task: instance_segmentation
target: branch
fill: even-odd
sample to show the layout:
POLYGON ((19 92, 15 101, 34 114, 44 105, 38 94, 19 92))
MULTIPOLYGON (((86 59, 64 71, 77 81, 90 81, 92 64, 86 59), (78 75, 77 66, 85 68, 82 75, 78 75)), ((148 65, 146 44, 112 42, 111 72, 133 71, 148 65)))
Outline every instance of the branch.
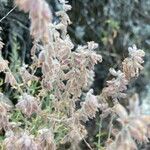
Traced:
POLYGON ((18 6, 14 6, 5 16, 0 19, 0 23, 1 22, 14 10, 16 10, 14 9, 18 6))

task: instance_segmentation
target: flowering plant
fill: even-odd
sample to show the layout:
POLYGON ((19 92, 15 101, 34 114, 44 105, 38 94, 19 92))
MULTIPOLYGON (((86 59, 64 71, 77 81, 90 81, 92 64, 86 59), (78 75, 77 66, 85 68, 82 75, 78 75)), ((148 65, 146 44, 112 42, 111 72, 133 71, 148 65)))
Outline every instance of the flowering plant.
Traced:
MULTIPOLYGON (((125 58, 122 64, 122 69, 117 71, 113 68, 110 68, 110 73, 115 77, 108 81, 107 82, 107 86, 103 88, 102 92, 98 95, 94 95, 93 89, 90 89, 92 83, 94 79, 94 65, 102 62, 102 56, 94 51, 99 45, 93 41, 87 42, 87 45, 79 45, 76 49, 67 32, 67 28, 71 23, 70 19, 67 13, 71 8, 67 1, 63 0, 59 0, 62 7, 61 11, 56 12, 56 16, 59 18, 59 22, 53 21, 53 16, 50 8, 45 0, 15 0, 15 4, 22 10, 28 14, 31 21, 30 32, 33 39, 33 45, 31 52, 32 64, 23 64, 20 68, 18 73, 19 77, 18 81, 9 67, 9 62, 3 59, 2 54, 0 54, 0 72, 5 72, 5 83, 10 84, 12 88, 18 91, 18 97, 17 104, 8 103, 4 100, 0 102, 1 115, 0 116, 0 129, 4 130, 5 138, 2 142, 2 147, 7 150, 13 149, 16 150, 28 149, 35 150, 54 150, 62 144, 69 142, 70 144, 70 149, 80 149, 80 142, 84 141, 89 149, 93 149, 86 140, 88 133, 83 123, 85 123, 96 116, 96 112, 101 112, 100 117, 103 121, 106 117, 111 116, 110 126, 107 139, 104 146, 106 150, 136 150, 137 146, 135 141, 146 143, 149 137, 150 117, 143 114, 140 111, 139 99, 137 94, 129 100, 129 111, 121 104, 120 100, 127 97, 126 91, 129 84, 133 78, 138 76, 140 71, 142 70, 143 58, 145 54, 143 50, 137 49, 134 44, 133 47, 129 47, 129 57, 125 58), (33 82, 39 83, 39 89, 32 93, 29 89, 33 82), (81 100, 83 96, 83 102, 81 102, 80 108, 76 107, 76 102, 81 100), (116 120, 121 127, 113 126, 113 121, 116 120), (40 77, 35 74, 39 68, 41 72, 40 77), (109 100, 112 102, 110 107, 109 100)), ((0 46, 0 50, 4 47, 1 39, 0 46)), ((0 97, 4 96, 2 93, 0 97)))

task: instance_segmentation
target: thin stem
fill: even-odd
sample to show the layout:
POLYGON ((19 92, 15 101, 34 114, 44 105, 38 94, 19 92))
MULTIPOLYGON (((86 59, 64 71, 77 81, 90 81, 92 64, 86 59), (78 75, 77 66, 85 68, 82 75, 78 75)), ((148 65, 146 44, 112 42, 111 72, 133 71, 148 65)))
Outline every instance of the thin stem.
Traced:
POLYGON ((116 115, 112 115, 111 118, 109 125, 109 131, 107 140, 111 139, 110 138, 113 125, 112 123, 115 116, 116 115))
POLYGON ((86 141, 84 137, 83 136, 83 140, 90 150, 93 150, 89 143, 86 141))
POLYGON ((0 22, 2 22, 13 10, 18 6, 14 6, 5 16, 0 19, 0 22))
POLYGON ((101 141, 101 135, 100 137, 102 127, 102 123, 103 117, 100 117, 99 127, 98 140, 98 147, 100 147, 101 141))
POLYGON ((93 149, 90 145, 86 140, 84 137, 82 137, 78 129, 77 128, 77 133, 81 136, 83 140, 90 150, 94 150, 93 149))

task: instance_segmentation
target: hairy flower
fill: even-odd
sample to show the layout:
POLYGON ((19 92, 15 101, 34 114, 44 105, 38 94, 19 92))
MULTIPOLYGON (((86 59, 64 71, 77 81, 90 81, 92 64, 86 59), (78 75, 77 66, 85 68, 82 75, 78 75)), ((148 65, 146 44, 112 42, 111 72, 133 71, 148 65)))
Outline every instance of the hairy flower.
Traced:
MULTIPOLYGON (((144 142, 144 143, 148 142, 148 140, 149 136, 150 136, 148 131, 149 129, 150 121, 148 120, 150 117, 150 116, 146 116, 135 112, 133 113, 131 110, 131 114, 128 114, 126 110, 122 105, 118 103, 119 104, 116 104, 113 108, 113 109, 118 116, 119 116, 118 121, 122 123, 122 127, 124 130, 124 128, 128 131, 132 138, 133 138, 139 142, 141 143, 144 142), (143 120, 145 117, 145 121, 143 120)), ((137 107, 136 104, 135 107, 137 107)), ((122 132, 121 130, 120 132, 122 132)))
POLYGON ((47 129, 45 128, 38 131, 38 134, 39 132, 37 139, 39 144, 39 148, 40 146, 42 150, 43 149, 50 150, 48 149, 52 150, 56 150, 56 146, 54 141, 54 137, 50 129, 47 129))
POLYGON ((95 117, 96 113, 98 110, 99 106, 98 102, 97 97, 93 95, 93 90, 90 90, 87 94, 85 98, 85 101, 80 105, 82 105, 80 111, 80 116, 81 120, 83 120, 85 122, 89 120, 90 117, 91 119, 95 117))
POLYGON ((38 144, 34 141, 33 136, 29 135, 28 134, 24 132, 25 133, 18 133, 16 134, 11 131, 9 131, 9 134, 7 131, 6 135, 6 139, 4 141, 4 145, 6 149, 7 150, 41 150, 38 148, 38 144))
POLYGON ((16 105, 17 108, 21 110, 23 114, 27 115, 27 117, 32 117, 30 116, 34 113, 38 113, 40 111, 40 107, 37 100, 36 101, 35 97, 32 96, 27 94, 28 93, 24 93, 20 98, 18 103, 16 105))
POLYGON ((143 143, 147 143, 148 141, 148 137, 149 139, 148 134, 148 126, 140 119, 142 118, 137 119, 139 118, 131 118, 129 124, 129 130, 132 137, 140 143, 145 142, 143 143))
POLYGON ((88 42, 88 44, 84 46, 78 46, 78 48, 76 50, 77 53, 73 53, 75 54, 74 58, 75 57, 76 62, 74 62, 76 66, 77 62, 78 64, 81 63, 82 65, 86 65, 89 69, 93 69, 95 64, 99 63, 97 62, 102 62, 102 56, 97 54, 95 54, 97 53, 93 50, 98 47, 98 44, 93 42, 94 41, 88 42))
POLYGON ((65 87, 66 91, 67 92, 72 95, 73 95, 73 99, 76 99, 80 97, 82 92, 83 87, 84 89, 88 87, 89 85, 89 75, 94 69, 94 65, 102 61, 102 59, 101 55, 96 54, 94 51, 92 51, 95 47, 95 43, 91 42, 93 43, 90 44, 94 46, 91 46, 91 49, 88 49, 88 45, 84 46, 79 46, 75 52, 72 52, 70 61, 68 62, 68 66, 70 66, 71 67, 69 71, 64 75, 65 79, 66 81, 67 79, 66 88, 65 87))
POLYGON ((5 72, 8 68, 8 61, 3 59, 0 53, 0 72, 5 72))
POLYGON ((69 9, 70 11, 72 7, 70 6, 72 5, 66 4, 69 2, 66 0, 59 0, 59 1, 62 5, 63 6, 63 10, 68 11, 69 9))
POLYGON ((15 143, 16 150, 28 150, 26 149, 38 150, 37 145, 37 144, 33 139, 33 137, 28 135, 25 133, 24 133, 19 137, 18 138, 15 143))
POLYGON ((49 29, 48 27, 50 22, 52 22, 52 14, 50 9, 46 1, 44 0, 15 0, 16 5, 22 10, 26 12, 29 12, 30 17, 31 21, 31 26, 30 31, 31 29, 31 34, 35 40, 36 38, 37 42, 38 40, 42 40, 42 41, 47 43, 50 40, 49 29))
POLYGON ((124 60, 122 64, 123 66, 123 72, 124 72, 127 79, 130 79, 139 75, 139 71, 143 69, 143 67, 144 66, 140 65, 144 63, 143 57, 145 56, 145 52, 143 50, 137 49, 137 48, 134 44, 133 47, 129 47, 128 49, 129 53, 129 57, 124 60))
POLYGON ((18 136, 14 135, 13 131, 7 131, 5 134, 6 137, 3 143, 4 143, 4 146, 6 150, 15 150, 15 144, 14 144, 17 139, 17 137, 18 136))
POLYGON ((68 1, 62 0, 64 1, 61 0, 60 2, 62 5, 63 10, 56 12, 56 15, 60 17, 60 22, 56 25, 56 29, 58 29, 62 31, 61 37, 64 39, 66 38, 67 32, 67 26, 71 24, 70 18, 69 17, 67 13, 65 12, 71 9, 71 7, 68 3, 67 5, 68 1))
POLYGON ((85 137, 87 134, 87 132, 84 126, 79 123, 79 121, 74 118, 75 119, 71 119, 69 123, 70 130, 69 132, 64 138, 61 142, 62 144, 68 142, 72 143, 71 144, 71 145, 70 149, 74 150, 75 149, 80 149, 79 146, 79 144, 84 137, 85 139, 85 137))
POLYGON ((11 72, 9 71, 8 71, 4 74, 6 74, 5 77, 5 83, 8 83, 12 86, 16 86, 17 84, 17 82, 15 78, 11 72))
POLYGON ((2 93, 0 91, 0 104, 1 102, 8 105, 8 107, 11 107, 9 108, 13 107, 13 104, 11 100, 6 96, 2 93))
POLYGON ((116 77, 117 78, 113 78, 112 80, 107 81, 107 87, 104 88, 102 92, 106 97, 112 97, 112 99, 125 98, 126 96, 125 92, 124 94, 123 92, 127 89, 128 81, 129 80, 126 80, 124 73, 119 70, 120 71, 116 71, 112 68, 109 70, 112 75, 116 77))
POLYGON ((6 149, 7 150, 41 150, 38 144, 34 139, 34 136, 30 135, 27 134, 29 133, 23 132, 16 133, 12 131, 7 131, 5 135, 6 137, 4 141, 4 145, 6 149))
POLYGON ((20 74, 23 80, 23 82, 27 83, 29 81, 37 81, 38 79, 39 78, 35 76, 30 74, 26 69, 25 67, 21 67, 20 70, 20 74))
POLYGON ((0 113, 1 111, 0 116, 0 130, 4 129, 5 130, 8 128, 9 124, 9 116, 8 111, 10 111, 11 106, 1 101, 0 104, 0 113))
POLYGON ((114 141, 110 139, 107 141, 106 146, 106 150, 137 150, 137 146, 135 142, 130 135, 131 134, 127 131, 122 131, 122 132, 117 135, 116 134, 116 139, 114 141))

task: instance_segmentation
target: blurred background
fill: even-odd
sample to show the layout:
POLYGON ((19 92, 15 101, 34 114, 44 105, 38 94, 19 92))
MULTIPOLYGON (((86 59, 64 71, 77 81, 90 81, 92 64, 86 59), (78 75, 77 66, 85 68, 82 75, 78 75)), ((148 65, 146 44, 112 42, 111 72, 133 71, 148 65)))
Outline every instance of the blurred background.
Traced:
MULTIPOLYGON (((99 94, 101 90, 105 85, 107 80, 110 76, 109 71, 108 71, 110 67, 120 69, 122 60, 127 57, 128 51, 128 47, 136 44, 138 48, 144 49, 146 53, 145 62, 145 68, 140 75, 137 80, 132 82, 129 87, 128 93, 131 94, 136 92, 140 95, 140 99, 143 112, 150 115, 150 0, 68 0, 71 5, 72 5, 72 9, 69 13, 70 19, 71 17, 72 25, 68 29, 69 34, 73 42, 76 46, 79 45, 84 44, 89 41, 94 41, 99 44, 99 48, 97 49, 97 53, 100 53, 103 57, 103 62, 95 66, 95 80, 92 86, 95 92, 95 94, 99 94)), ((17 64, 20 64, 24 62, 29 63, 30 61, 30 50, 32 46, 32 40, 29 32, 30 22, 27 14, 20 11, 16 7, 0 24, 1 28, 2 26, 3 31, 1 36, 5 44, 4 48, 2 52, 5 59, 7 59, 11 62, 11 66, 14 71, 17 71, 17 64)), ((0 0, 0 19, 4 16, 14 7, 13 0, 0 0)), ((57 0, 47 0, 54 14, 54 21, 58 21, 55 15, 55 11, 59 10, 60 6, 57 0)), ((86 124, 88 129, 89 127, 89 132, 92 131, 91 137, 96 137, 97 129, 96 127, 94 132, 93 127, 95 127, 96 121, 92 121, 86 124)), ((6 94, 8 92, 6 88, 0 90, 5 90, 6 94)))

